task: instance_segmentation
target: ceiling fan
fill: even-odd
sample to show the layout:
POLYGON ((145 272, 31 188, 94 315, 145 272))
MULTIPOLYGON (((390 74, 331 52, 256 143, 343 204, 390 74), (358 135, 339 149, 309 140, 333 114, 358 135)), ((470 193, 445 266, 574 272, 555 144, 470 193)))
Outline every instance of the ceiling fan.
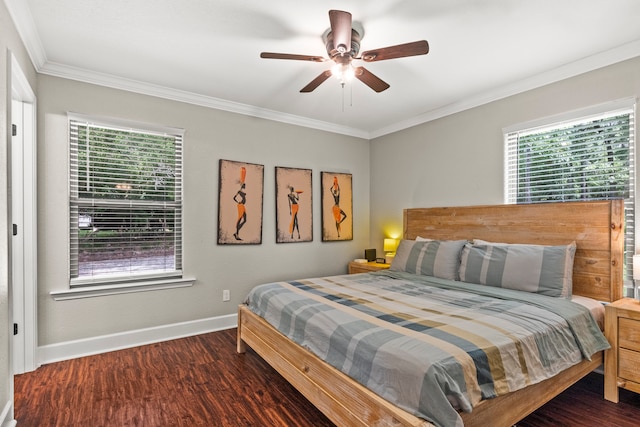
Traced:
POLYGON ((328 58, 317 56, 293 54, 264 52, 260 54, 260 58, 299 60, 317 62, 334 61, 335 65, 332 70, 326 70, 299 91, 305 93, 311 92, 331 76, 334 75, 340 79, 342 85, 351 76, 357 78, 376 92, 381 92, 388 89, 390 85, 363 67, 353 67, 352 60, 362 60, 366 62, 370 62, 428 54, 429 46, 426 40, 422 40, 414 42, 381 48, 367 51, 358 56, 360 45, 361 35, 352 28, 352 15, 348 12, 337 10, 329 10, 330 31, 325 35, 328 58))

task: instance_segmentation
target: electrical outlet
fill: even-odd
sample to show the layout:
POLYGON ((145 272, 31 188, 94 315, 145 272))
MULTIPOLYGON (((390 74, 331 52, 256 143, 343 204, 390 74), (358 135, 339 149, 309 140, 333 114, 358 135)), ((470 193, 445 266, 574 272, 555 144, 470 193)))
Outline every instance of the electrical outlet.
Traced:
POLYGON ((230 299, 230 291, 228 290, 223 290, 223 301, 229 301, 230 299))

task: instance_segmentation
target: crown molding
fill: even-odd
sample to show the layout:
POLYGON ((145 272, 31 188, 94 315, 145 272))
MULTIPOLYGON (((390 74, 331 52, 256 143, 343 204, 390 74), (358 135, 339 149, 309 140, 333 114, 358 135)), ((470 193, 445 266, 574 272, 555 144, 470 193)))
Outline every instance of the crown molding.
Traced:
POLYGON ((516 82, 473 96, 428 112, 418 116, 370 132, 370 138, 373 139, 460 112, 550 84, 572 77, 630 59, 640 56, 640 40, 636 40, 613 49, 599 53, 516 82))
POLYGON ((43 46, 30 10, 27 1, 21 0, 3 0, 15 25, 19 35, 24 44, 32 63, 37 70, 41 68, 47 61, 46 53, 43 46))
POLYGON ((362 130, 321 121, 244 104, 157 85, 107 74, 51 62, 47 62, 37 71, 44 74, 112 88, 186 103, 274 121, 366 139, 370 138, 368 132, 362 130))
POLYGON ((225 100, 115 76, 50 62, 46 62, 37 72, 45 74, 128 91, 201 106, 255 117, 369 140, 409 128, 543 86, 636 57, 640 56, 640 39, 607 51, 581 59, 554 69, 465 99, 371 132, 364 130, 339 125, 225 100))

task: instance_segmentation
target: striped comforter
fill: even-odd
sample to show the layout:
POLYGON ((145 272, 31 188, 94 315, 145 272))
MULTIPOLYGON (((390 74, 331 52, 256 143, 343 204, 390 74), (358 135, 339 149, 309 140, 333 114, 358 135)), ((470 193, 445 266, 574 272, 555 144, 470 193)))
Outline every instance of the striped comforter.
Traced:
POLYGON ((568 300, 405 273, 385 271, 372 273, 318 278, 261 285, 251 291, 246 301, 249 308, 291 339, 392 403, 417 416, 428 420, 439 426, 463 426, 457 410, 469 412, 480 400, 492 398, 544 380, 609 346, 588 310, 568 300))

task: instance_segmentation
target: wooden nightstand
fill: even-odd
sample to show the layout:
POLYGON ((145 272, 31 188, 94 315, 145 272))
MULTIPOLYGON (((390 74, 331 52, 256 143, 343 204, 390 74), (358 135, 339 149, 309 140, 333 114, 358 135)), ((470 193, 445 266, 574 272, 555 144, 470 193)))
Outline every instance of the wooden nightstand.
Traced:
POLYGON ((360 263, 353 261, 348 264, 348 274, 364 273, 381 270, 388 269, 390 266, 390 264, 374 262, 360 263))
POLYGON ((604 395, 605 399, 618 403, 620 387, 640 394, 640 301, 630 298, 624 298, 605 306, 605 334, 611 346, 605 353, 605 376, 604 395))

